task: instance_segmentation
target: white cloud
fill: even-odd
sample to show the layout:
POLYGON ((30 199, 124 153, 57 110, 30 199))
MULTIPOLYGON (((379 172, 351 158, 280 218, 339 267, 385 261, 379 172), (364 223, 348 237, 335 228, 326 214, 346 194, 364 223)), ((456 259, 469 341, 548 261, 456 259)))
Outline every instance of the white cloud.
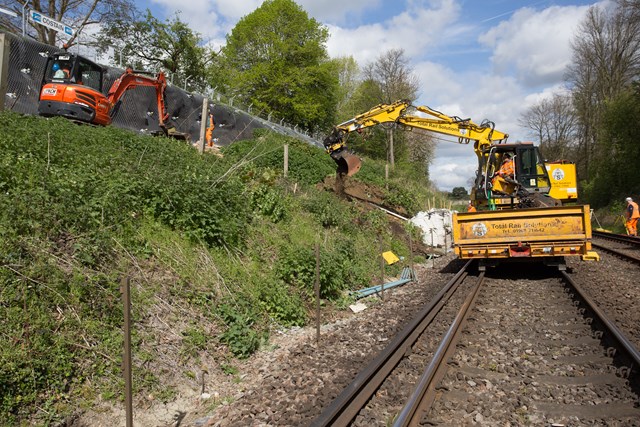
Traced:
POLYGON ((438 151, 445 143, 440 143, 435 151, 440 160, 437 164, 430 165, 430 178, 434 183, 438 189, 449 191, 455 187, 464 187, 467 191, 471 190, 470 182, 474 179, 477 166, 476 158, 472 151, 467 147, 461 146, 457 146, 458 155, 449 157, 443 155, 438 151))
POLYGON ((208 3, 213 4, 220 15, 229 20, 236 21, 258 8, 264 2, 261 0, 215 0, 208 3))
POLYGON ((460 31, 461 26, 454 25, 460 13, 460 7, 454 0, 443 0, 428 2, 409 2, 409 8, 405 11, 382 22, 351 28, 346 28, 335 25, 328 25, 330 32, 330 38, 327 44, 328 53, 333 57, 351 55, 362 65, 372 61, 382 53, 393 48, 404 48, 407 57, 419 59, 447 41, 447 33, 460 31))
POLYGON ((315 0, 300 0, 296 2, 312 17, 321 22, 328 23, 343 23, 347 24, 359 18, 362 13, 366 10, 371 10, 376 9, 381 5, 381 0, 351 0, 347 1, 341 0, 325 0, 321 1, 315 0))
POLYGON ((562 79, 565 70, 571 59, 571 38, 587 10, 588 6, 553 6, 540 11, 529 8, 523 8, 515 12, 509 20, 502 22, 479 37, 479 42, 493 51, 491 59, 497 73, 504 74, 515 68, 516 77, 525 85, 531 87, 547 84, 552 84, 562 79))
POLYGON ((164 12, 165 16, 171 19, 176 12, 180 12, 180 19, 188 24, 191 29, 201 34, 205 40, 218 40, 214 45, 219 46, 225 41, 225 36, 236 25, 238 20, 251 12, 261 5, 263 0, 151 0, 152 3, 160 7, 164 12))

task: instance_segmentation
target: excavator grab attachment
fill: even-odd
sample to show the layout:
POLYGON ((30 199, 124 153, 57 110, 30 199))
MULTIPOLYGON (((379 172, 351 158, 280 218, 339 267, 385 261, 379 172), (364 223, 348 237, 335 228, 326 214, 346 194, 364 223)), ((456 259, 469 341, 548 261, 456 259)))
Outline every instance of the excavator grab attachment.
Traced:
POLYGON ((357 156, 349 153, 345 150, 341 150, 343 151, 332 153, 331 155, 332 159, 336 162, 337 166, 336 174, 344 176, 351 176, 357 173, 360 169, 362 164, 361 159, 357 156))
POLYGON ((345 137, 348 132, 336 126, 329 135, 324 139, 323 144, 326 150, 337 164, 337 168, 336 172, 338 176, 351 176, 357 173, 361 167, 361 162, 360 158, 348 152, 345 145, 345 137))

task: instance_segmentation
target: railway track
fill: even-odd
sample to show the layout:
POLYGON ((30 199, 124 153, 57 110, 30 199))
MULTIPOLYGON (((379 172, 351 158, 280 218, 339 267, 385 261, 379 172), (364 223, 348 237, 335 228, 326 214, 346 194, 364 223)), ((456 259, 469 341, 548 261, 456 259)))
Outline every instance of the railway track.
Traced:
POLYGON ((560 424, 585 423, 591 425, 640 425, 639 392, 640 355, 635 347, 591 301, 584 291, 577 291, 569 274, 546 268, 507 268, 476 276, 468 275, 471 266, 468 262, 428 306, 375 358, 313 422, 313 426, 336 425, 401 425, 481 423, 485 425, 560 424))
POLYGON ((597 231, 593 231, 592 247, 603 250, 622 258, 635 263, 640 264, 640 238, 631 236, 621 235, 605 232, 597 231))

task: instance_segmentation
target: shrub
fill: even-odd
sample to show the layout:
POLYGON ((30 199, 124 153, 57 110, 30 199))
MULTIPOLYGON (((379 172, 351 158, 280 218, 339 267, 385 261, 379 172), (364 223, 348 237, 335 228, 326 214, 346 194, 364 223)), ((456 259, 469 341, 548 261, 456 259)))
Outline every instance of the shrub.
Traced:
POLYGON ((312 185, 323 181, 325 177, 335 171, 335 165, 328 154, 322 149, 292 138, 287 138, 271 132, 262 134, 258 139, 239 141, 224 149, 225 161, 228 165, 241 163, 245 168, 259 174, 261 169, 269 169, 283 173, 284 159, 284 145, 288 144, 289 156, 288 173, 289 179, 304 185, 312 185))
POLYGON ((324 192, 311 191, 303 203, 303 207, 312 214, 318 223, 325 227, 338 227, 348 222, 348 212, 340 202, 335 197, 328 193, 324 192))
POLYGON ((251 192, 251 204, 254 211, 268 218, 275 223, 279 222, 285 219, 288 213, 287 204, 287 198, 277 188, 264 184, 260 184, 251 192))
POLYGON ((217 307, 216 311, 224 323, 227 327, 226 331, 219 337, 221 341, 229 346, 230 351, 237 357, 242 358, 248 357, 259 348, 260 341, 259 334, 253 328, 257 321, 254 311, 250 307, 248 301, 242 302, 229 302, 221 304, 217 307))

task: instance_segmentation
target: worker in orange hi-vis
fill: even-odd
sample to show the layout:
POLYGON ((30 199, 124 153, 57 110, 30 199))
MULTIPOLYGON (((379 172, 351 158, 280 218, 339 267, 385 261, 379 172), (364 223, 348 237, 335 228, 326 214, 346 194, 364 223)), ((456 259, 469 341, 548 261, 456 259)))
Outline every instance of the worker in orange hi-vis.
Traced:
POLYGON ((504 157, 503 162, 500 168, 497 173, 497 175, 503 178, 509 178, 513 179, 515 172, 514 162, 512 158, 507 153, 504 157))
POLYGON ((475 212, 477 211, 475 207, 476 206, 473 206, 471 199, 468 203, 467 208, 467 212, 475 212))
POLYGON ((213 119, 213 114, 209 114, 209 124, 206 131, 206 140, 208 147, 213 147, 214 143, 213 138, 213 131, 215 127, 214 118, 213 119))
POLYGON ((515 174, 515 167, 514 160, 509 153, 505 153, 503 158, 502 163, 499 169, 494 175, 491 181, 492 186, 492 190, 501 193, 510 193, 511 191, 508 187, 507 183, 514 184, 515 174))
POLYGON ((637 224, 640 214, 638 204, 633 201, 631 197, 626 197, 627 206, 626 211, 626 223, 627 233, 633 236, 637 236, 637 224))

